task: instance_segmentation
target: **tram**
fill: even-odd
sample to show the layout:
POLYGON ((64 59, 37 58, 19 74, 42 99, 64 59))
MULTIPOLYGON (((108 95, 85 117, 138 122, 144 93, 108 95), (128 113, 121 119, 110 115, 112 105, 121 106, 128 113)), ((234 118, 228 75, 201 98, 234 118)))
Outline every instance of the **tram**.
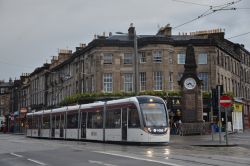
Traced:
POLYGON ((129 142, 152 143, 168 143, 170 139, 170 131, 166 104, 163 99, 153 96, 138 96, 136 97, 132 97, 114 100, 109 101, 63 107, 50 110, 44 110, 27 114, 27 122, 28 126, 26 135, 29 137, 63 139, 88 140, 108 142, 114 141, 117 142, 129 142))

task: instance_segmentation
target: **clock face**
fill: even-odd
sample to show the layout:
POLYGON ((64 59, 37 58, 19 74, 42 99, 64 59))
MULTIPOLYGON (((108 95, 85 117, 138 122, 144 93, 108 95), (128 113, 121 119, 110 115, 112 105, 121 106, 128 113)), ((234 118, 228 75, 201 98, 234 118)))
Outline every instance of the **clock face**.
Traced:
POLYGON ((195 79, 191 78, 187 78, 186 80, 185 78, 184 85, 186 89, 194 89, 196 85, 196 83, 195 79))

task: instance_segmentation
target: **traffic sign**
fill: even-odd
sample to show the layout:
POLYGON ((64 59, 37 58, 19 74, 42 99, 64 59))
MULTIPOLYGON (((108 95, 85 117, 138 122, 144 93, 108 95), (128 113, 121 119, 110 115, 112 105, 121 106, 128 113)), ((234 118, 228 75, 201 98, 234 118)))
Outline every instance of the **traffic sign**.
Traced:
POLYGON ((230 107, 232 104, 232 99, 228 96, 224 96, 226 95, 220 97, 220 105, 224 106, 225 107, 230 107))

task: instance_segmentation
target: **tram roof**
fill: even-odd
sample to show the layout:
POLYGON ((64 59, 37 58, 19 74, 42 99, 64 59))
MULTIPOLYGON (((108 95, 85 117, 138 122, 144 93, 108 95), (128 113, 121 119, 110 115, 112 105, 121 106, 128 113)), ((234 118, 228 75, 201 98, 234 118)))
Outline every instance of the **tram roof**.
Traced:
POLYGON ((62 112, 63 112, 67 111, 67 107, 66 106, 64 107, 52 109, 51 113, 62 112))
POLYGON ((80 107, 80 109, 84 109, 96 107, 101 106, 103 106, 105 102, 100 101, 100 102, 91 103, 87 104, 82 104, 80 107))
POLYGON ((128 98, 120 99, 109 101, 108 100, 107 104, 111 104, 124 103, 133 101, 137 101, 136 97, 130 97, 128 98))

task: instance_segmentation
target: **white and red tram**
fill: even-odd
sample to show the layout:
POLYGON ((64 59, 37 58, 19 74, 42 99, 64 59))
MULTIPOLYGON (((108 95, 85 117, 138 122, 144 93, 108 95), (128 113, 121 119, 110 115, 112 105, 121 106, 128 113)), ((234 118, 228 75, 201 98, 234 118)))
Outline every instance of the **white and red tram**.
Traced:
POLYGON ((99 102, 88 104, 70 106, 49 110, 45 110, 27 114, 27 119, 28 123, 27 134, 28 137, 64 139, 88 140, 105 141, 127 142, 158 143, 168 143, 170 138, 170 132, 167 108, 165 102, 161 98, 153 96, 140 96, 136 97, 132 97, 123 99, 113 100, 105 102, 99 102))

